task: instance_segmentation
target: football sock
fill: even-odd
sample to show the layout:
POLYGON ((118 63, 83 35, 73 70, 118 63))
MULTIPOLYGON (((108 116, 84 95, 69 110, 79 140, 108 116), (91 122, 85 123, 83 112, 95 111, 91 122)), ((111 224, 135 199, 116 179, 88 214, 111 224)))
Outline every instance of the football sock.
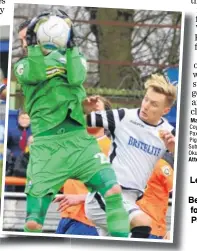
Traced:
MULTIPOLYGON (((28 194, 27 197, 27 212, 26 223, 29 221, 33 221, 41 225, 45 224, 44 223, 44 222, 48 208, 53 198, 53 195, 47 195, 43 197, 34 197, 28 194)), ((33 230, 29 229, 25 224, 24 231, 27 232, 40 232, 43 230, 33 230)))
POLYGON ((106 214, 107 218, 108 232, 109 232, 111 236, 118 237, 127 237, 129 236, 130 228, 129 220, 129 216, 125 209, 124 208, 121 194, 112 194, 114 195, 107 196, 105 197, 106 207, 106 214))

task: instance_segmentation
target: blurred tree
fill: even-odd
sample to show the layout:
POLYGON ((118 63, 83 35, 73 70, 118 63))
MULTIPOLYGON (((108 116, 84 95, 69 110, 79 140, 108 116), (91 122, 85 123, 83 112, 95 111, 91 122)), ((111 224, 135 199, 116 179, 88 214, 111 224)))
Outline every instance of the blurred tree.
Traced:
POLYGON ((108 8, 79 7, 59 6, 27 4, 15 4, 14 19, 14 24, 13 51, 12 58, 14 62, 22 56, 22 52, 20 42, 17 35, 17 28, 20 22, 33 17, 45 9, 52 10, 60 8, 67 12, 74 21, 76 33, 77 42, 87 59, 90 60, 86 86, 105 87, 109 88, 124 89, 139 90, 143 89, 143 79, 152 73, 160 71, 166 66, 172 64, 178 64, 179 60, 181 13, 177 12, 139 10, 116 9, 108 8), (97 64, 96 61, 101 61, 101 64, 97 64), (121 66, 119 62, 125 62, 121 66), (118 24, 112 26, 116 21, 118 24))
MULTIPOLYGON (((94 25, 94 24, 90 26, 93 33, 95 35, 98 47, 98 61, 115 61, 119 62, 124 61, 132 61, 131 47, 132 45, 130 40, 133 27, 112 25, 108 24, 107 20, 113 21, 126 22, 133 22, 133 19, 135 11, 133 10, 116 9, 108 8, 86 8, 90 13, 90 19, 95 20, 99 22, 104 20, 106 23, 103 25, 94 25)), ((124 88, 129 89, 134 81, 132 77, 132 67, 125 65, 120 65, 112 63, 112 64, 99 64, 100 78, 100 87, 104 87, 106 86, 116 88, 121 84, 122 80, 124 80, 124 88)))

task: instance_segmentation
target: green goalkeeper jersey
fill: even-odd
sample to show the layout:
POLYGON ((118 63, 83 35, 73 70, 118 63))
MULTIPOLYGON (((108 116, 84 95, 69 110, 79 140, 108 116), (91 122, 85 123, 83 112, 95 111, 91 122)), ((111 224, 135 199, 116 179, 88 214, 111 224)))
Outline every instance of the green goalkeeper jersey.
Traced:
POLYGON ((25 109, 31 119, 31 127, 33 135, 36 135, 55 127, 64 121, 70 109, 70 117, 76 121, 81 125, 85 127, 86 123, 83 113, 82 102, 86 96, 85 90, 83 86, 87 74, 86 61, 82 55, 79 52, 77 46, 72 49, 67 49, 65 54, 58 51, 54 51, 49 54, 44 56, 39 46, 28 46, 28 56, 18 61, 14 66, 14 70, 18 83, 20 83, 25 97, 25 109))

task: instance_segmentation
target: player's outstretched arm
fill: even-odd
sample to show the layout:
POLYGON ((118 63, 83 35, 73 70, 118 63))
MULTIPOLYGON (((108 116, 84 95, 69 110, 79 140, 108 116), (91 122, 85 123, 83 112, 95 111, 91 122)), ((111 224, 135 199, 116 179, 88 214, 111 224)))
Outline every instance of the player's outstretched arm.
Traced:
POLYGON ((115 129, 118 127, 121 121, 125 116, 125 113, 127 109, 123 108, 119 109, 117 109, 102 111, 92 112, 86 116, 87 126, 90 127, 101 127, 107 130, 114 136, 115 129))
MULTIPOLYGON (((70 28, 70 38, 67 44, 66 56, 67 60, 67 74, 68 82, 73 85, 80 85, 84 83, 87 75, 87 64, 86 60, 82 54, 80 53, 78 48, 75 43, 75 37, 72 23, 71 21, 69 22, 70 28)), ((65 19, 67 20, 66 22, 68 23, 68 18, 65 19)))
POLYGON ((29 46, 28 49, 28 55, 27 57, 22 59, 19 61, 14 65, 14 69, 15 75, 17 79, 20 84, 35 84, 41 81, 47 80, 46 79, 46 70, 44 62, 44 58, 39 46, 29 46))
POLYGON ((65 194, 58 196, 54 201, 54 203, 59 203, 59 205, 57 211, 62 212, 67 208, 71 206, 74 206, 79 204, 84 203, 87 195, 85 194, 75 195, 77 194, 65 194))
POLYGON ((69 84, 74 85, 80 85, 84 83, 87 75, 87 64, 85 59, 79 52, 78 48, 76 46, 72 48, 68 48, 66 52, 67 62, 67 75, 69 84))

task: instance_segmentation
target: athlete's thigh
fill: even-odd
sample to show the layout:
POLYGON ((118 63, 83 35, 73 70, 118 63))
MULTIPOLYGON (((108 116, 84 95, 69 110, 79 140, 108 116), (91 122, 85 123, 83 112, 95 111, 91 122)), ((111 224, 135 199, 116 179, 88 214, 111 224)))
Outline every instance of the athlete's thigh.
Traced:
POLYGON ((124 190, 124 189, 122 190, 123 200, 124 206, 127 211, 129 214, 130 223, 132 227, 140 225, 143 225, 144 217, 146 217, 146 215, 140 208, 136 203, 136 201, 138 197, 138 193, 134 191, 130 190, 124 190))
MULTIPOLYGON (((102 170, 108 168, 106 169, 111 168, 111 165, 109 161, 106 157, 101 151, 95 138, 89 135, 85 135, 81 138, 81 142, 83 143, 84 148, 76 162, 74 166, 72 167, 75 178, 80 179, 82 182, 87 184, 90 179, 97 173, 102 170)), ((91 186, 91 184, 88 185, 91 186)))
POLYGON ((63 147, 58 147, 58 143, 54 141, 50 141, 50 145, 48 142, 44 142, 41 144, 35 144, 31 146, 30 158, 27 170, 27 182, 25 192, 33 196, 38 197, 42 197, 48 194, 56 194, 59 190, 63 184, 66 179, 67 179, 69 174, 66 168, 65 158, 66 154, 63 147))

